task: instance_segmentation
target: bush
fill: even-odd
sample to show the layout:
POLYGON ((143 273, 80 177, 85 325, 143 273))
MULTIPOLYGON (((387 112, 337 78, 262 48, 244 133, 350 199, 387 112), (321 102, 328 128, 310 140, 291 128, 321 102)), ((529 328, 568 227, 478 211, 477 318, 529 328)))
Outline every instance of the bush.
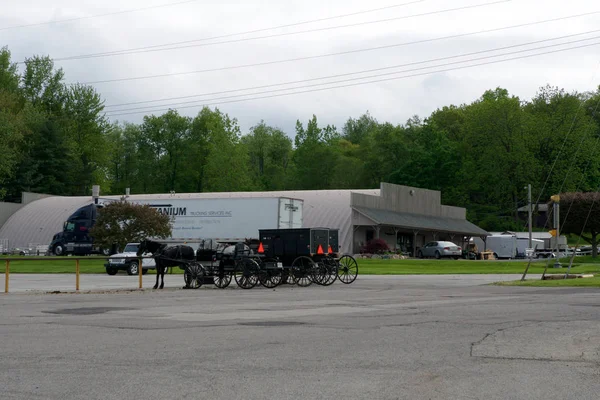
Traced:
POLYGON ((390 249, 386 241, 382 239, 372 239, 371 241, 367 242, 367 244, 363 247, 362 251, 363 253, 374 254, 382 254, 390 251, 390 249))

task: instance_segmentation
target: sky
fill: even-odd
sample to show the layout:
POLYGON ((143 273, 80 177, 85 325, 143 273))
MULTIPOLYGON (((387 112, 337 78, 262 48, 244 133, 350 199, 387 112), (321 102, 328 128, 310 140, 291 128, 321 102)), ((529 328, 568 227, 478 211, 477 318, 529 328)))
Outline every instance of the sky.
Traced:
POLYGON ((569 92, 594 91, 600 84, 600 4, 590 0, 450 0, 332 0, 326 1, 237 0, 102 0, 0 0, 0 46, 8 46, 16 63, 34 55, 48 55, 64 70, 66 84, 84 83, 93 85, 104 99, 110 120, 140 123, 145 114, 160 114, 172 107, 187 116, 195 116, 203 105, 216 107, 238 121, 243 134, 262 120, 292 136, 297 119, 305 123, 315 114, 322 125, 331 124, 341 129, 348 118, 358 118, 366 112, 379 121, 403 124, 414 115, 425 118, 440 107, 475 102, 486 90, 502 87, 523 100, 530 100, 544 85, 557 86, 569 92), (70 57, 113 52, 111 56, 65 59, 70 57), (177 50, 165 45, 184 42, 177 50), (540 22, 564 17, 556 22, 540 22))

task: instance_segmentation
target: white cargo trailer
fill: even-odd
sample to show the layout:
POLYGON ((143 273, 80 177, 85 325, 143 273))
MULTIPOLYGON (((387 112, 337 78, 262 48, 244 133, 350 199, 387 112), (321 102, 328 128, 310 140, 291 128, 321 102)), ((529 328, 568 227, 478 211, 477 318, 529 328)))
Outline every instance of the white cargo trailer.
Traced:
MULTIPOLYGON (((479 251, 492 251, 497 259, 503 259, 525 258, 527 254, 526 250, 529 246, 529 242, 528 238, 521 238, 511 234, 496 234, 487 236, 485 244, 481 238, 472 238, 471 241, 477 245, 479 251)), ((544 241, 539 239, 532 239, 533 249, 543 249, 544 241)))
POLYGON ((252 198, 168 199, 157 200, 153 199, 131 201, 140 204, 147 204, 155 208, 160 212, 173 217, 172 227, 172 237, 167 241, 172 242, 185 242, 191 245, 204 239, 213 239, 225 241, 236 241, 248 238, 258 238, 258 229, 286 229, 303 227, 303 200, 280 197, 273 198, 252 198))
POLYGON ((486 250, 490 250, 493 251, 495 257, 499 259, 511 259, 516 258, 517 254, 517 240, 515 236, 511 235, 493 235, 487 237, 486 245, 486 250))
POLYGON ((479 238, 472 238, 471 241, 477 245, 479 251, 492 251, 497 259, 504 258, 512 259, 517 257, 517 238, 513 235, 504 235, 495 235, 487 236, 485 242, 479 238))

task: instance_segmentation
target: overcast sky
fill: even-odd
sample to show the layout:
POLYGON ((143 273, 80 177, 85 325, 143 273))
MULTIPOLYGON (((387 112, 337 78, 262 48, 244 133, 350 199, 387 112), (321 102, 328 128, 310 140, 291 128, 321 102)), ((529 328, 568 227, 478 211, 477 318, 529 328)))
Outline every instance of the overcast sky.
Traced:
MULTIPOLYGON (((421 41, 599 11, 595 14, 547 23, 369 51, 258 66, 146 79, 93 84, 102 95, 107 106, 235 90, 309 79, 313 80, 296 84, 152 103, 152 106, 201 100, 205 103, 172 105, 185 115, 194 116, 204 104, 242 99, 233 96, 250 93, 253 100, 215 105, 232 117, 237 118, 244 133, 261 120, 283 129, 292 137, 297 118, 305 122, 315 113, 322 124, 334 124, 340 129, 349 117, 356 118, 368 110, 377 120, 400 124, 414 115, 425 117, 444 105, 469 103, 481 96, 485 90, 501 86, 525 100, 533 97, 540 87, 548 84, 572 91, 594 90, 600 83, 600 46, 592 46, 517 60, 466 68, 468 65, 587 45, 600 42, 600 27, 600 4, 590 0, 514 0, 481 7, 444 12, 439 11, 496 2, 492 0, 370 0, 320 0, 224 0, 220 1, 148 0, 0 0, 0 46, 8 45, 15 62, 34 55, 48 55, 56 59, 74 56, 139 48, 261 30, 260 32, 190 43, 184 48, 95 58, 55 61, 65 71, 67 83, 90 82, 212 69, 284 60, 421 41), (336 86, 383 79, 388 81, 261 99, 255 98, 282 94, 292 86, 297 91, 321 89, 329 86, 306 86, 334 81, 336 86), (492 52, 483 51, 567 36, 574 36, 492 52), (262 29, 326 18, 322 21, 271 30, 262 29), (98 15, 169 4, 182 3, 156 8, 103 16, 98 15), (351 73, 404 65, 404 66, 360 74, 351 73), (480 58, 516 51, 520 53, 485 59, 480 58), (439 58, 446 58, 435 62, 406 65, 439 58), (457 58, 447 58, 474 52, 483 53, 457 58), (357 26, 333 29, 322 29, 361 23, 357 26), (262 39, 239 41, 257 36, 272 36, 262 39), (323 80, 313 79, 343 74, 347 75, 323 80), (59 22, 63 20, 90 16, 97 17, 59 22), (313 32, 273 36, 307 30, 313 32), (340 18, 330 18, 353 13, 357 14, 340 18), (433 72, 451 68, 461 68, 449 71, 433 72), (386 7, 381 11, 363 12, 386 7), (385 19, 390 21, 364 24, 385 19), (543 46, 547 48, 524 52, 543 46), (217 97, 226 99, 205 101, 217 97)), ((113 120, 140 122, 144 113, 112 116, 113 120)), ((107 107, 107 111, 149 106, 149 104, 107 107)), ((169 107, 158 107, 156 114, 169 107)))

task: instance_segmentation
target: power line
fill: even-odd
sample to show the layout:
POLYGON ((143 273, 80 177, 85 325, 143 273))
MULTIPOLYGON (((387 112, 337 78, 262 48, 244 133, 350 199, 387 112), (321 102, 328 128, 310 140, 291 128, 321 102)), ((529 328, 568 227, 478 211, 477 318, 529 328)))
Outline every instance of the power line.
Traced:
POLYGON ((368 48, 332 53, 311 56, 299 57, 288 59, 271 61, 249 64, 221 67, 176 73, 161 74, 133 77, 111 79, 83 82, 84 85, 129 81, 151 79, 166 77, 205 73, 254 67, 314 59, 328 57, 393 48, 444 40, 500 31, 541 24, 592 15, 600 13, 599 11, 592 12, 551 19, 491 29, 477 31, 466 33, 421 40, 368 48))
MULTIPOLYGON (((216 92, 204 93, 200 94, 159 99, 108 105, 104 108, 132 105, 154 103, 165 101, 185 99, 237 92, 251 90, 295 84, 354 75, 367 73, 410 66, 451 59, 515 48, 546 42, 573 37, 596 32, 600 32, 600 29, 591 31, 525 43, 485 50, 444 57, 437 58, 414 62, 360 71, 299 80, 278 83, 216 92)), ((574 43, 579 41, 562 43, 549 46, 552 47, 574 43)), ((600 38, 600 36, 589 38, 580 40, 582 41, 600 38)), ((545 47, 529 49, 523 51, 531 51, 549 47, 545 47)), ((163 107, 171 104, 165 104, 163 105, 158 105, 155 107, 163 107)), ((507 54, 502 54, 490 57, 502 56, 507 54)), ((514 52, 508 54, 515 54, 514 52)))
POLYGON ((5 27, 1 27, 0 31, 14 29, 46 25, 51 24, 55 24, 80 20, 109 16, 129 13, 173 6, 185 4, 200 1, 198 0, 186 0, 173 3, 169 3, 152 6, 138 8, 107 13, 88 16, 70 18, 59 20, 28 24, 18 25, 5 27))
MULTIPOLYGON (((402 79, 433 74, 438 73, 470 68, 521 59, 556 53, 599 45, 599 42, 589 44, 535 54, 514 57, 502 60, 492 61, 464 66, 414 74, 397 77, 373 80, 369 81, 341 85, 322 88, 305 90, 250 98, 226 101, 214 102, 215 99, 208 100, 209 102, 199 105, 177 107, 177 109, 192 108, 215 105, 234 103, 264 99, 286 96, 299 94, 317 92, 340 88, 351 87, 402 79)), ((110 117, 127 115, 142 114, 146 112, 167 111, 171 108, 167 109, 145 110, 131 112, 121 113, 122 110, 115 110, 113 114, 107 115, 110 117)), ((244 95, 246 96, 255 95, 255 93, 244 95)), ((292 88, 296 90, 301 88, 292 88)))
MULTIPOLYGON (((560 149, 554 161, 551 166, 550 170, 546 179, 539 193, 539 195, 536 201, 536 204, 539 204, 539 202, 549 181, 555 166, 556 166, 557 162, 563 151, 569 136, 573 130, 579 112, 583 106, 583 100, 580 104, 576 114, 572 122, 571 127, 567 133, 560 149)), ((598 68, 592 78, 592 83, 597 73, 598 68)), ((549 221, 547 219, 546 225, 549 221)), ((599 66, 600 69, 600 63, 599 66)))
POLYGON ((160 45, 149 46, 109 52, 95 53, 73 56, 58 58, 54 58, 53 61, 67 61, 94 58, 134 54, 182 49, 194 47, 201 47, 232 43, 244 42, 279 37, 326 31, 346 28, 401 20, 406 19, 470 9, 478 8, 510 2, 513 0, 496 0, 496 1, 480 4, 459 7, 397 17, 378 20, 361 22, 349 24, 312 29, 300 31, 281 33, 255 37, 230 40, 209 43, 191 44, 183 46, 171 47, 166 47, 180 44, 211 40, 213 38, 207 38, 184 42, 177 42, 160 45))

